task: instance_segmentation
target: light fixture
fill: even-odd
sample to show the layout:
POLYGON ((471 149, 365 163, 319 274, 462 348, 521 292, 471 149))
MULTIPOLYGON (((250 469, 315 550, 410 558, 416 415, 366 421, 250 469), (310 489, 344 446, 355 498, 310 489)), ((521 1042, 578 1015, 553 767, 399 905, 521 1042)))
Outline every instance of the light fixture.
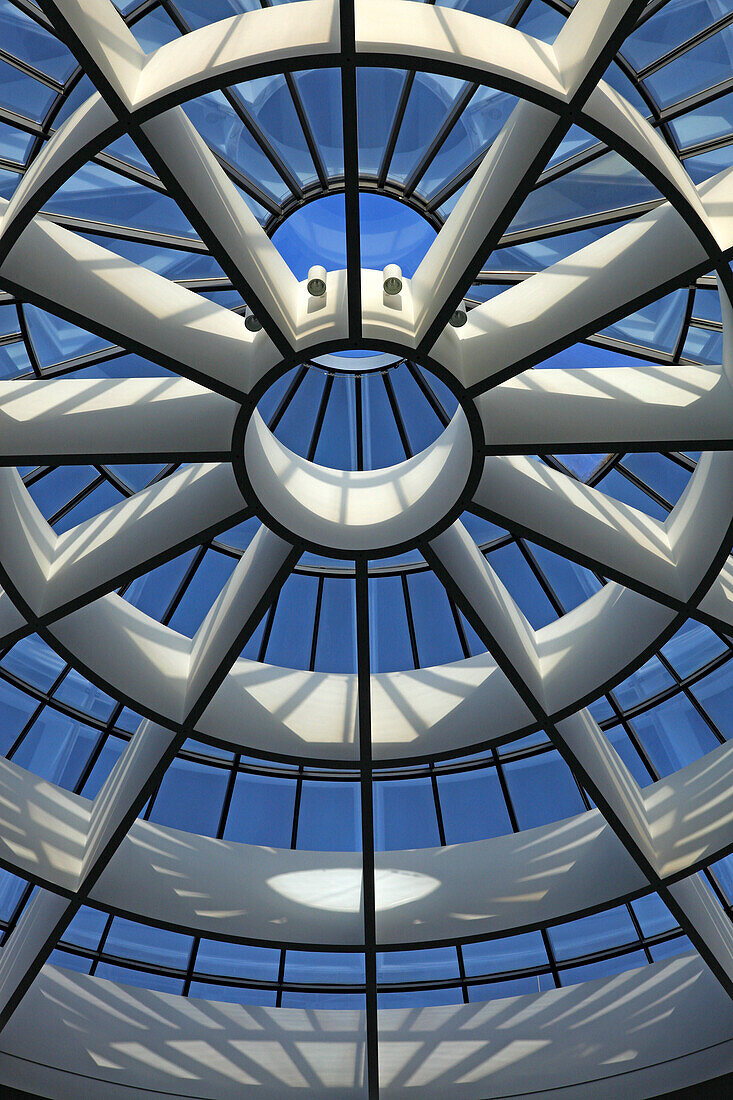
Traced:
POLYGON ((383 287, 384 291, 387 295, 394 296, 400 293, 403 285, 401 268, 396 264, 388 264, 383 271, 383 287))
POLYGON ((326 279, 327 275, 326 270, 323 266, 315 265, 308 271, 307 287, 309 294, 315 297, 321 297, 325 295, 326 291, 326 279))
POLYGON ((253 332, 259 332, 262 328, 262 324, 252 311, 248 310, 245 314, 244 324, 248 331, 253 332))
POLYGON ((463 301, 454 311, 450 319, 451 326, 458 328, 463 327, 467 322, 467 312, 463 301))

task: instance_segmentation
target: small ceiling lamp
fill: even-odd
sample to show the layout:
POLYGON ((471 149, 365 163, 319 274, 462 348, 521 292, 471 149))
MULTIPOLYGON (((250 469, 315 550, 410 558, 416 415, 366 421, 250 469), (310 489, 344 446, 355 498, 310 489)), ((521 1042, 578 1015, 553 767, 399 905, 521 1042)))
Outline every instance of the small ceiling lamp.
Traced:
POLYGON ((397 295, 401 292, 403 284, 401 268, 396 264, 388 264, 383 271, 383 289, 386 294, 392 296, 397 295))
POLYGON ((326 269, 322 266, 317 265, 310 268, 307 280, 307 287, 309 294, 315 297, 321 297, 325 295, 326 291, 326 280, 327 274, 326 269))

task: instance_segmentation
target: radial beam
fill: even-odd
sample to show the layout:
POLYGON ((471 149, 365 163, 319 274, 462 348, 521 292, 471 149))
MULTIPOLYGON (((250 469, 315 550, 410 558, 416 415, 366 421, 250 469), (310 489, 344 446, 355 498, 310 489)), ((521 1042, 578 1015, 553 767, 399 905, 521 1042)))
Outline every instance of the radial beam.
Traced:
POLYGON ((487 458, 481 480, 473 499, 476 510, 490 520, 629 587, 676 607, 684 606, 691 593, 686 588, 690 571, 678 568, 675 551, 665 524, 550 467, 524 457, 510 458, 487 458))
POLYGON ((187 380, 159 378, 14 380, 0 382, 0 464, 9 466, 225 460, 231 456, 232 436, 240 405, 187 380))
POLYGON ((168 729, 144 721, 111 773, 93 803, 76 888, 71 899, 40 890, 25 912, 0 956, 0 1028, 4 1027, 58 940, 103 873, 129 831, 144 804, 229 669, 240 647, 244 644, 296 561, 299 553, 270 532, 261 528, 191 643, 188 661, 184 723, 168 729))
POLYGON ((549 368, 528 372, 500 384, 477 398, 488 454, 544 454, 727 449, 733 446, 733 386, 720 366, 664 366, 641 364, 633 367, 566 369, 549 368))
POLYGON ((292 352, 298 283, 239 192, 179 106, 139 126, 132 109, 146 55, 111 0, 42 0, 42 7, 66 45, 85 66, 102 94, 191 222, 235 287, 258 317, 282 356, 292 352))
POLYGON ((280 360, 278 353, 265 332, 249 333, 239 315, 182 287, 161 276, 47 220, 38 218, 31 222, 0 267, 0 284, 22 297, 168 369, 235 399, 241 399, 261 373, 280 360))
POLYGON ((542 675, 533 630, 505 587, 479 550, 474 540, 460 521, 456 522, 424 548, 428 560, 448 591, 455 599, 517 691, 534 712, 543 699, 542 675))
POLYGON ((710 254, 680 214, 671 206, 666 204, 608 234, 471 311, 467 325, 461 331, 461 378, 472 393, 479 393, 529 368, 710 269, 710 254))
POLYGON ((579 0, 552 47, 552 55, 564 93, 566 109, 559 114, 526 100, 519 102, 455 206, 415 274, 416 298, 424 304, 416 321, 416 344, 424 354, 432 347, 491 252, 498 243, 573 122, 572 112, 581 107, 645 5, 646 0, 579 0))
MULTIPOLYGON (((33 554, 29 556, 27 547, 8 537, 4 565, 6 577, 15 585, 30 611, 27 630, 34 630, 81 609, 122 584, 128 582, 241 521, 248 512, 230 465, 188 465, 62 534, 56 536, 33 504, 21 499, 26 492, 15 469, 0 469, 4 509, 16 510, 24 506, 34 522, 33 554)), ((17 628, 10 619, 11 632, 17 628)))
POLYGON ((265 527, 261 526, 193 638, 186 698, 186 724, 193 726, 208 706, 242 648, 298 560, 301 551, 265 527))
MULTIPOLYGON (((659 876, 659 856, 653 839, 643 793, 587 709, 559 721, 550 719, 553 695, 552 674, 556 666, 555 654, 537 646, 534 633, 461 524, 455 524, 424 551, 437 574, 535 716, 570 767, 583 784, 647 880, 659 891, 728 993, 733 995, 733 976, 721 963, 720 928, 707 917, 702 925, 695 922, 702 906, 691 903, 689 910, 680 905, 659 876)), ((684 897, 691 888, 681 887, 684 897)))
POLYGON ((88 897, 89 893, 109 862, 185 737, 185 732, 174 732, 144 721, 111 772, 93 804, 80 869, 74 892, 70 898, 42 889, 31 899, 0 955, 0 1031, 5 1026, 64 932, 88 897))

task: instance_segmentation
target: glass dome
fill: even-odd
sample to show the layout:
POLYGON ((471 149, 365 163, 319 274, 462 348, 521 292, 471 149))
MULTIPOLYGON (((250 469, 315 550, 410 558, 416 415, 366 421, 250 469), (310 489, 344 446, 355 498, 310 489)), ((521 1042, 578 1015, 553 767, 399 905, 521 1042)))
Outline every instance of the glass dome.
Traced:
POLYGON ((347 1097, 500 1097, 563 1087, 572 1097, 593 1082, 648 1097, 723 1071, 733 1032, 733 835, 730 818, 733 717, 733 388, 733 230, 733 11, 728 0, 143 0, 0 0, 0 776, 0 1081, 59 1097, 74 1073, 124 1094, 282 1097, 291 1089, 347 1097), (50 1052, 26 1069, 28 1034, 48 1025, 50 1052), (324 295, 307 290, 311 267, 326 268, 324 295), (400 265, 401 292, 384 289, 386 265, 400 265), (165 1035, 185 1019, 179 1047, 165 1035), (690 1055, 679 1080, 668 1066, 690 1055))

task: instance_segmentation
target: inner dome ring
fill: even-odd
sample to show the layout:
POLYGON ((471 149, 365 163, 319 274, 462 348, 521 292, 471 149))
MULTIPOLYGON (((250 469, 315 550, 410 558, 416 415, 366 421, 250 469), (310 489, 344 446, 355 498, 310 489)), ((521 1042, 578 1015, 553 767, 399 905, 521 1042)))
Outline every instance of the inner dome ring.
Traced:
POLYGON ((475 405, 461 402, 449 424, 433 442, 410 458, 391 466, 362 470, 343 470, 322 466, 299 455, 277 439, 255 407, 244 405, 235 426, 232 449, 234 472, 246 501, 255 507, 264 523, 283 537, 329 556, 350 558, 367 552, 372 557, 386 557, 439 534, 461 514, 476 488, 483 468, 483 434, 475 405))

